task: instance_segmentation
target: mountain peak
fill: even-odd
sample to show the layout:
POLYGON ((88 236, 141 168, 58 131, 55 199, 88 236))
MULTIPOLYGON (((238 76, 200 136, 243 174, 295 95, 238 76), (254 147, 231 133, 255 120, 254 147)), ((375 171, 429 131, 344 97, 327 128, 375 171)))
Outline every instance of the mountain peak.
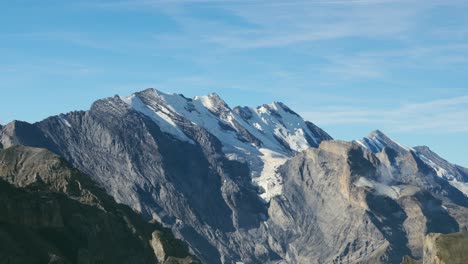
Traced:
POLYGON ((222 100, 220 96, 216 93, 214 92, 211 93, 207 95, 208 97, 220 100, 222 100))
POLYGON ((174 134, 177 138, 192 142, 184 134, 184 126, 180 124, 182 120, 201 126, 221 140, 227 152, 231 151, 238 155, 239 149, 246 153, 259 151, 252 148, 251 144, 283 153, 292 153, 301 151, 312 146, 316 147, 323 140, 332 138, 327 134, 314 125, 306 121, 282 102, 276 102, 262 105, 256 108, 244 107, 238 107, 231 109, 225 101, 215 92, 202 96, 196 96, 192 99, 188 99, 178 94, 169 94, 150 88, 126 97, 120 98, 134 109, 156 121, 164 132, 174 134))
POLYGON ((391 148, 400 153, 407 153, 410 149, 394 140, 389 137, 380 130, 374 130, 366 137, 360 140, 355 141, 365 148, 375 153, 379 153, 385 148, 391 148))
POLYGON ((417 146, 413 148, 416 150, 419 151, 431 151, 432 153, 432 150, 430 149, 431 148, 425 145, 421 146, 417 146))
POLYGON ((137 92, 131 95, 143 96, 147 96, 156 95, 157 97, 161 97, 177 95, 173 93, 170 93, 164 92, 155 88, 148 88, 138 92, 137 92))
POLYGON ((205 96, 196 96, 192 99, 196 101, 199 100, 203 105, 205 107, 209 110, 215 113, 218 113, 231 110, 227 103, 217 94, 213 92, 205 96))
MULTIPOLYGON (((429 166, 434 169, 438 176, 447 180, 454 184, 455 181, 455 187, 457 187, 457 181, 462 182, 468 182, 468 169, 453 164, 441 157, 433 151, 427 146, 418 146, 413 148, 417 156, 424 162, 429 166)), ((464 187, 459 189, 467 195, 468 195, 468 187, 464 187)))
POLYGON ((382 136, 388 137, 383 132, 377 129, 373 131, 369 134, 368 138, 369 137, 373 137, 382 136))

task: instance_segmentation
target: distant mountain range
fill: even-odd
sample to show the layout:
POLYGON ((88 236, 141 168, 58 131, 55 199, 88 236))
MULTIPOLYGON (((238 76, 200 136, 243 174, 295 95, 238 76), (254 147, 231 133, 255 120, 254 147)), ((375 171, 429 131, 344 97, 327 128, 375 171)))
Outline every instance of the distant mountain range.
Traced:
POLYGON ((79 111, 50 117, 34 124, 18 121, 0 127, 0 147, 6 151, 18 145, 46 149, 54 153, 88 177, 118 202, 130 206, 146 221, 155 221, 172 230, 175 237, 185 241, 193 255, 205 263, 400 263, 405 255, 419 260, 423 257, 424 239, 428 233, 449 233, 468 230, 468 169, 452 164, 425 147, 405 147, 378 130, 363 139, 347 142, 335 140, 323 130, 300 116, 284 104, 279 102, 255 107, 230 107, 216 94, 191 98, 148 89, 126 97, 116 96, 96 101, 88 111, 79 111))

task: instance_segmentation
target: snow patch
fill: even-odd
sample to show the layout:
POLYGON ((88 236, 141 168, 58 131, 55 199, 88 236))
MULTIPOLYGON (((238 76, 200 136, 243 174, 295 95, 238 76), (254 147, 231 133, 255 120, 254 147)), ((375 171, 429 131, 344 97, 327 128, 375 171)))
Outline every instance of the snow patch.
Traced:
POLYGON ((363 148, 368 149, 368 147, 360 140, 354 140, 354 142, 355 142, 362 146, 363 148))
POLYGON ((263 167, 261 173, 259 177, 253 178, 253 182, 257 185, 263 188, 264 192, 259 196, 267 202, 268 202, 274 197, 282 193, 283 181, 281 175, 277 171, 278 167, 282 165, 289 159, 285 156, 276 152, 267 149, 261 148, 260 151, 263 154, 260 157, 263 162, 263 167))
POLYGON ((468 183, 461 182, 457 181, 449 181, 450 184, 454 187, 461 191, 464 195, 468 197, 468 183))
POLYGON ((263 129, 260 125, 259 123, 253 123, 253 125, 257 130, 262 131, 263 131, 263 129))
POLYGON ((380 152, 386 147, 393 146, 391 145, 397 146, 405 151, 410 151, 411 149, 388 137, 381 132, 379 131, 374 131, 367 137, 361 140, 355 140, 355 143, 356 142, 365 148, 372 151, 376 153, 380 152))
POLYGON ((445 169, 435 163, 435 162, 428 158, 424 155, 415 151, 415 152, 422 161, 429 166, 435 171, 437 176, 445 180, 454 187, 461 191, 464 195, 468 197, 468 183, 460 182, 459 182, 455 176, 450 173, 445 169))
POLYGON ((211 96, 198 96, 200 97, 195 97, 194 100, 199 100, 202 104, 204 106, 208 109, 213 110, 215 110, 215 105, 213 101, 210 97, 211 96))
POLYGON ((456 181, 456 177, 453 175, 449 173, 443 168, 439 166, 431 160, 429 159, 425 156, 419 153, 417 153, 418 156, 421 160, 432 168, 433 168, 437 175, 438 176, 445 179, 449 181, 456 181))
POLYGON ((166 133, 170 134, 183 141, 189 142, 193 144, 194 142, 185 135, 178 127, 173 121, 170 116, 170 112, 166 110, 168 109, 161 108, 161 110, 157 110, 152 107, 145 104, 141 101, 141 99, 134 95, 124 98, 121 99, 135 110, 147 116, 157 123, 162 131, 166 133))
POLYGON ((286 143, 290 149, 296 152, 299 152, 311 147, 310 142, 308 142, 307 137, 313 140, 316 145, 318 141, 310 131, 306 123, 302 118, 287 111, 277 103, 267 105, 261 106, 257 108, 249 108, 252 115, 248 120, 244 121, 254 131, 249 130, 252 134, 262 140, 265 145, 264 148, 277 149, 282 152, 284 152, 282 145, 281 147, 282 142, 279 142, 278 139, 286 143))
POLYGON ((72 127, 70 123, 69 124, 68 120, 66 120, 63 116, 59 116, 59 120, 66 126, 70 128, 72 127))
POLYGON ((266 202, 282 192, 282 179, 276 172, 277 168, 296 152, 302 151, 320 142, 309 128, 304 120, 280 103, 274 103, 256 108, 247 108, 251 114, 248 119, 244 119, 238 114, 230 109, 221 98, 215 94, 204 96, 197 96, 190 100, 179 94, 169 94, 154 90, 146 91, 142 95, 138 93, 128 97, 121 97, 122 100, 134 109, 153 119, 160 127, 163 132, 171 134, 184 141, 193 142, 182 130, 181 124, 189 122, 206 130, 221 142, 224 155, 229 159, 247 163, 251 170, 252 181, 266 191, 260 195, 266 202))

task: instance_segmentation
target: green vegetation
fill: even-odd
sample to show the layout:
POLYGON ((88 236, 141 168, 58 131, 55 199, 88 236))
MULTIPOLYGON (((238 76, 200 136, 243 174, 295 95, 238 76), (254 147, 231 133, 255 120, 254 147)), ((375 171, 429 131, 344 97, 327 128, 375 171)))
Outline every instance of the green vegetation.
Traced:
POLYGON ((0 246, 0 263, 34 264, 45 263, 159 263, 157 262, 182 264, 189 263, 198 263, 189 253, 186 244, 174 238, 171 231, 154 222, 148 223, 127 206, 118 204, 89 178, 71 167, 62 159, 46 150, 16 146, 0 151, 0 246), (149 241, 154 241, 153 231, 159 233, 157 239, 163 250, 157 257, 149 241))
POLYGON ((456 233, 441 235, 436 238, 437 257, 446 263, 455 264, 460 263, 460 264, 468 262, 468 233, 459 232, 461 233, 456 233))
POLYGON ((400 263, 403 264, 422 264, 422 261, 415 260, 410 257, 406 256, 402 259, 404 260, 400 263))

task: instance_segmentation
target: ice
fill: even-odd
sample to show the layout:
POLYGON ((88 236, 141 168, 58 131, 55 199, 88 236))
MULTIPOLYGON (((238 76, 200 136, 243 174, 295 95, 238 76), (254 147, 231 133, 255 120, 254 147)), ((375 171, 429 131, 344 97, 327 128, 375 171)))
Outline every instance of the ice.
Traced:
POLYGON ((161 130, 185 141, 192 142, 178 125, 182 122, 189 122, 203 128, 218 139, 222 144, 223 153, 228 159, 245 162, 249 165, 253 182, 262 187, 265 191, 261 196, 266 202, 282 192, 282 181, 280 176, 276 173, 276 169, 297 152, 310 148, 310 143, 307 139, 312 140, 318 145, 317 140, 309 129, 305 121, 281 103, 274 103, 249 109, 252 115, 247 121, 230 109, 222 99, 214 93, 206 96, 199 96, 189 99, 181 95, 164 93, 153 89, 148 91, 144 95, 136 94, 121 99, 136 110, 151 118, 160 126, 161 130), (150 105, 147 106, 138 96, 145 96, 144 101, 150 105), (250 141, 246 139, 252 137, 256 140, 250 141))
POLYGON ((283 181, 281 176, 277 171, 278 167, 282 165, 287 161, 288 157, 270 150, 261 148, 260 151, 262 154, 261 158, 263 162, 263 166, 260 177, 255 178, 253 179, 254 183, 263 188, 264 192, 260 196, 268 203, 271 199, 271 198, 281 194, 282 193, 283 181))
POLYGON ((143 103, 140 98, 134 95, 123 99, 123 101, 129 105, 135 110, 147 116, 153 120, 159 125, 161 130, 166 133, 170 134, 181 140, 192 143, 194 142, 186 136, 178 127, 169 116, 167 109, 162 108, 162 110, 157 110, 143 103))
POLYGON ((70 123, 65 118, 61 116, 59 116, 60 121, 66 126, 70 128, 72 127, 70 123))

